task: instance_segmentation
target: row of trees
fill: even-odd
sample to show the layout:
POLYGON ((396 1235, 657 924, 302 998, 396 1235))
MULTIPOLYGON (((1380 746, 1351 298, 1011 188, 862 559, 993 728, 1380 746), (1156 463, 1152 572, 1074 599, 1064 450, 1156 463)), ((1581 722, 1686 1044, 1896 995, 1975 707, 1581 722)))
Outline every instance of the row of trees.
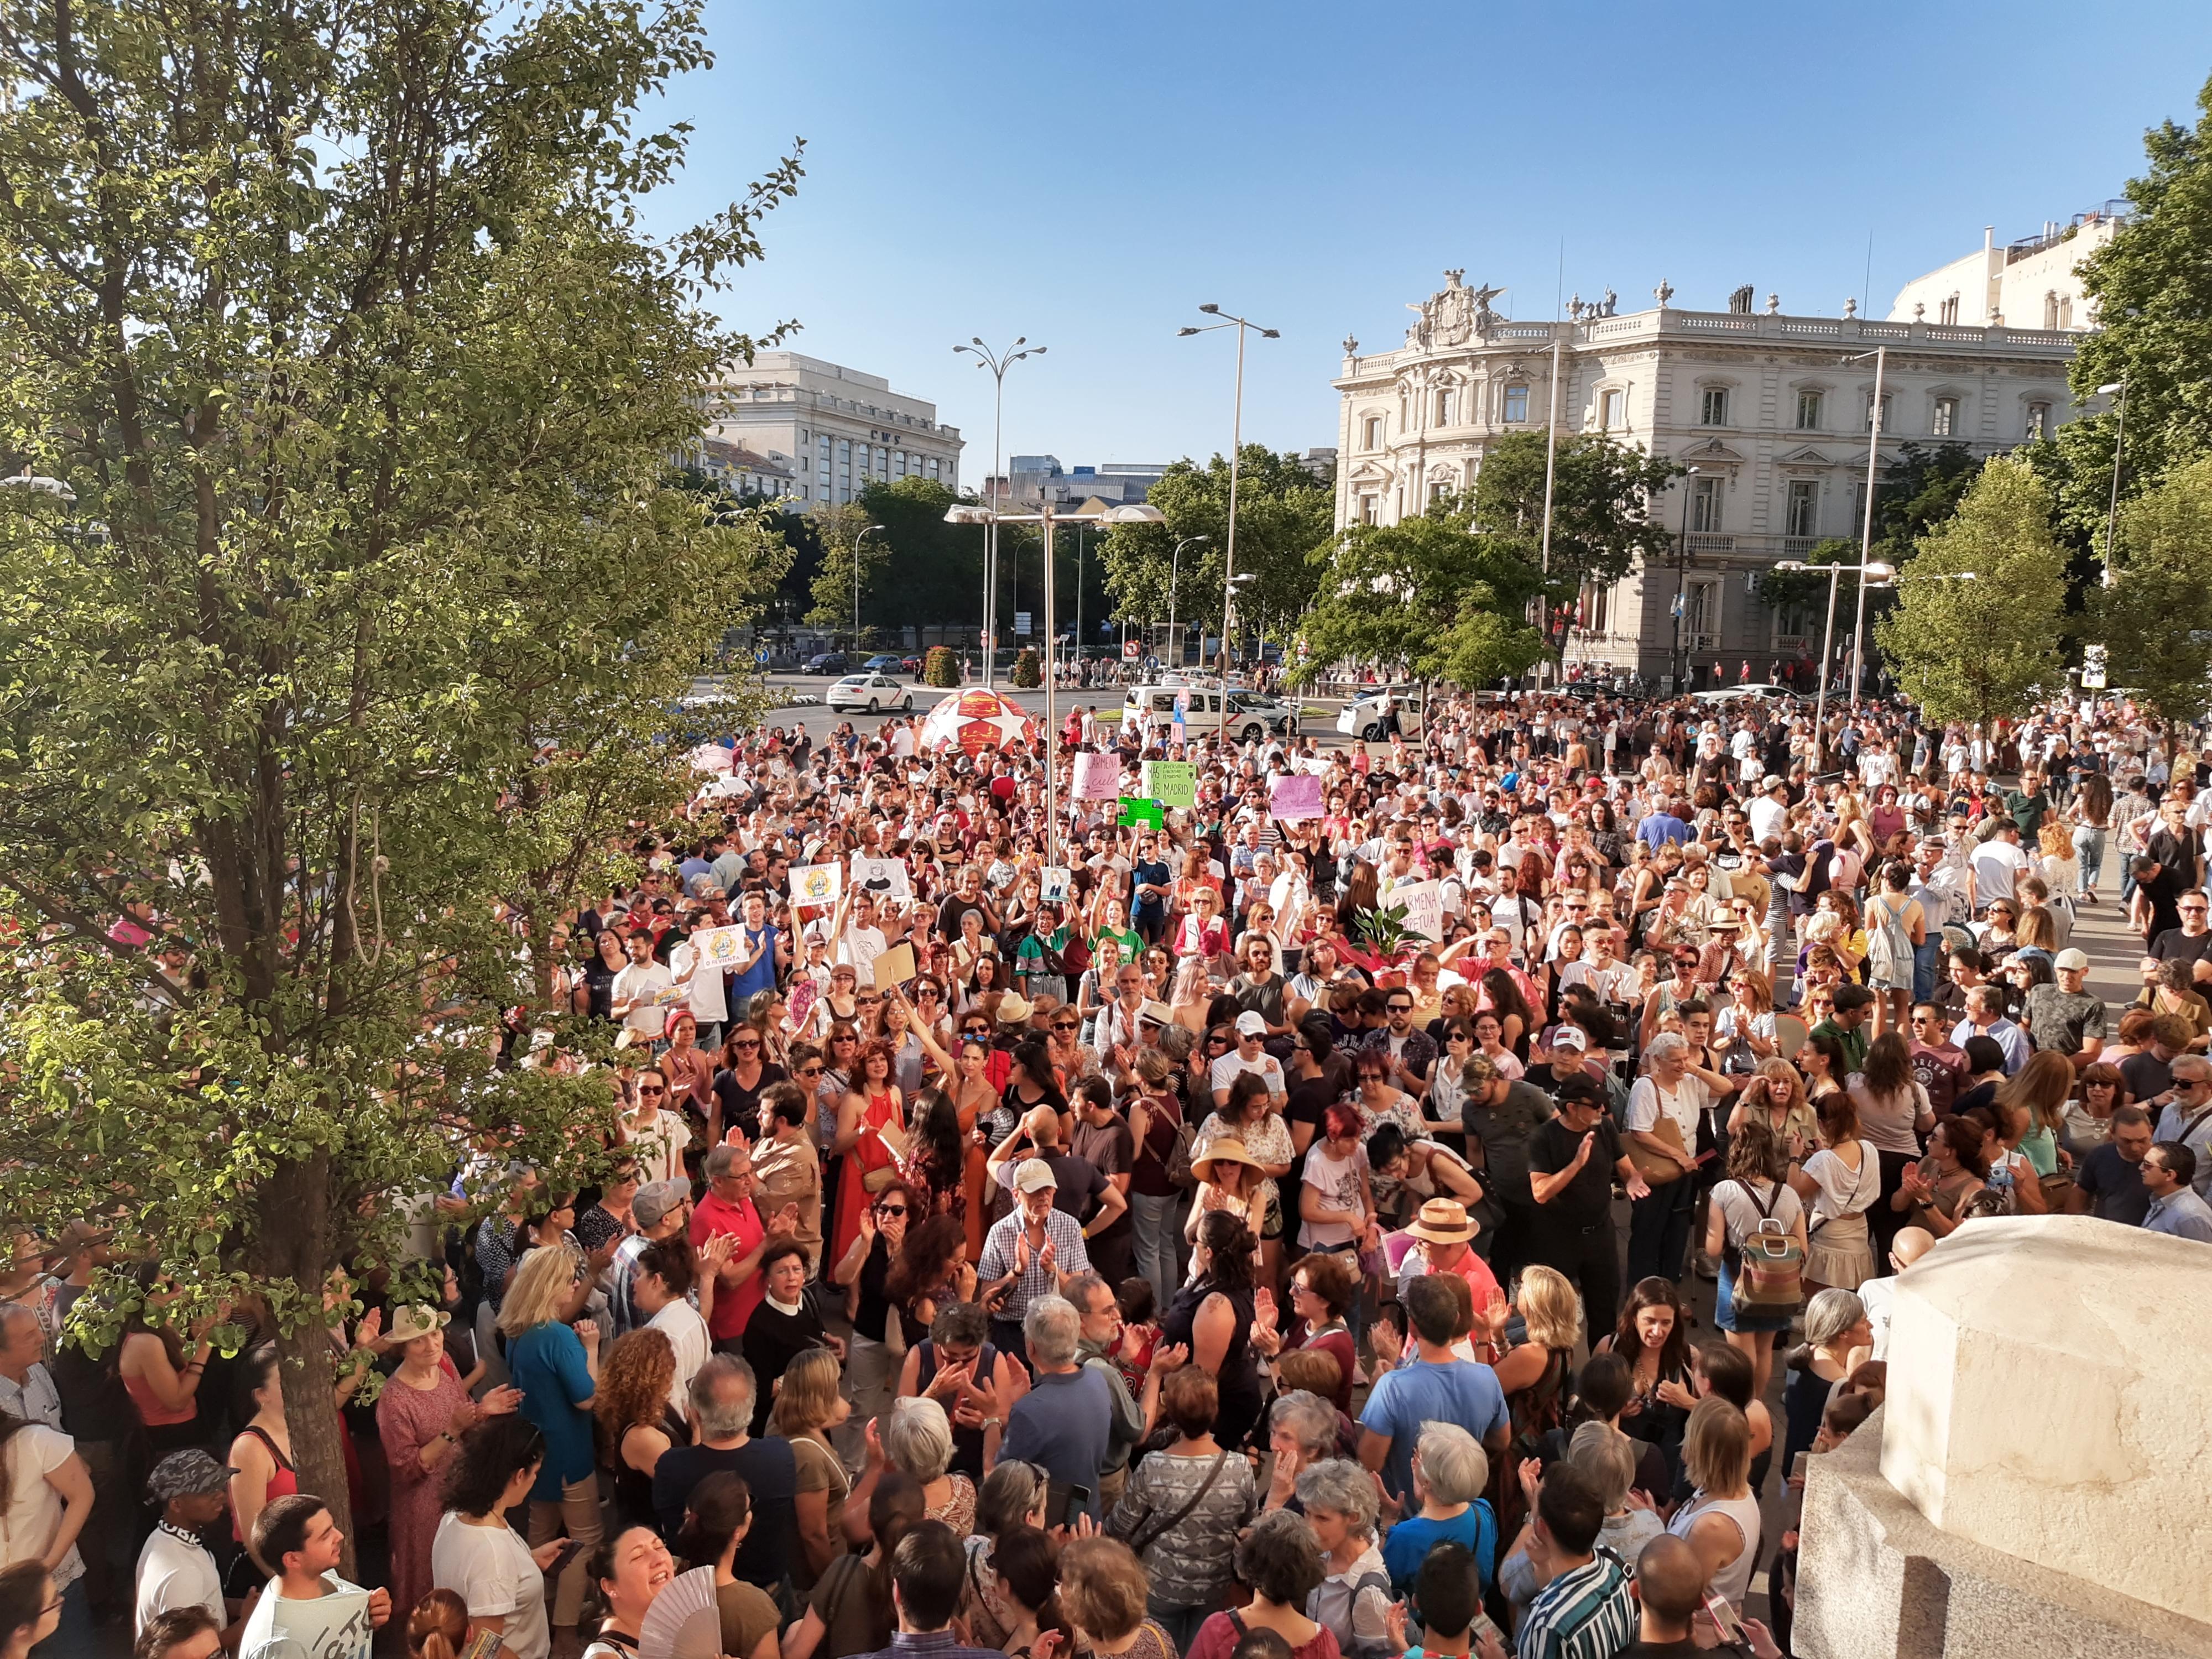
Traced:
POLYGON ((2099 331, 2083 337, 2070 372, 2075 402, 2087 404, 2104 385, 2124 386, 2124 450, 2120 404, 2063 425, 2050 439, 1981 467, 1959 502, 1955 517, 1916 539, 1900 572, 1899 600, 1875 632, 1905 690, 1937 719, 1984 720, 2017 714, 2065 682, 2066 664, 2090 642, 2107 647, 2111 683, 2130 688, 2167 721, 2190 722, 2212 706, 2212 588, 2203 563, 2212 540, 2212 271, 2203 251, 2212 243, 2212 80, 2206 82, 2193 128, 2167 121, 2147 135, 2148 172, 2127 185, 2131 219, 2083 265, 2085 287, 2098 306, 2099 331), (1972 582, 1929 579, 1971 573, 1972 582))

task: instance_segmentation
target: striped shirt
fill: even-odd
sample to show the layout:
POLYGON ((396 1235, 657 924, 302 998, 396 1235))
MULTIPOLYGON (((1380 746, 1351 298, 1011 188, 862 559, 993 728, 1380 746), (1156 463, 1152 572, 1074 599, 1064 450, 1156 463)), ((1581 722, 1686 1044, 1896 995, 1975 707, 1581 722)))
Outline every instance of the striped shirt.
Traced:
POLYGON ((1516 1644, 1519 1659, 1613 1659, 1637 1639, 1639 1624, 1626 1570, 1616 1557, 1601 1547, 1590 1563, 1553 1577, 1532 1603, 1516 1644))

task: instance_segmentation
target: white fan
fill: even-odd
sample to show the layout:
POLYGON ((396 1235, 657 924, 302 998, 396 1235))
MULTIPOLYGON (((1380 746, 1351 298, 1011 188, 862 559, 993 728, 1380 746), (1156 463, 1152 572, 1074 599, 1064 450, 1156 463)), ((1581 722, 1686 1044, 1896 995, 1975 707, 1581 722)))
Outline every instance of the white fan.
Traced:
POLYGON ((713 1566, 691 1569, 674 1577, 653 1599, 640 1630, 639 1659, 721 1659, 720 1624, 713 1566))

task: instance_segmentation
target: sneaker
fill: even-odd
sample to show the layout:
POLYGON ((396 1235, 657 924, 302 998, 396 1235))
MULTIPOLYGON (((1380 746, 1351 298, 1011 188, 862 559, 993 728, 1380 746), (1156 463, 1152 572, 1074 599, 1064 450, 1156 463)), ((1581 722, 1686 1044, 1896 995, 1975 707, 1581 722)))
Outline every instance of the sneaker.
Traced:
POLYGON ((1699 1250, 1695 1255, 1692 1268, 1698 1278, 1709 1280, 1717 1280, 1719 1274, 1719 1266, 1717 1259, 1699 1250))

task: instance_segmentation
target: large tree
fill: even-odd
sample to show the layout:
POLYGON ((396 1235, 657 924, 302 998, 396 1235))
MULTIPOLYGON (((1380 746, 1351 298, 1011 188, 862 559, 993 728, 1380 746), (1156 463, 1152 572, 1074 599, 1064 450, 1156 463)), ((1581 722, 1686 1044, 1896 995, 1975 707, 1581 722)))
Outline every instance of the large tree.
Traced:
MULTIPOLYGON (((0 0, 11 91, 0 125, 0 359, 11 462, 40 481, 0 494, 0 928, 16 942, 0 968, 0 1208, 21 1225, 96 1217, 181 1292, 153 1316, 245 1333, 240 1299, 258 1298, 277 1327, 301 1482, 345 1510, 325 1300, 335 1267, 392 1273, 406 1291, 405 1223, 477 1148, 574 1181, 611 1107, 602 1077, 515 1062, 538 1027, 570 1054, 590 1040, 545 1003, 549 925, 625 866, 637 830, 678 809, 689 678, 781 558, 773 532, 672 486, 664 459, 697 435, 696 386, 750 345, 704 312, 709 286, 757 254, 757 216, 796 187, 791 160, 710 222, 662 242, 640 233, 635 207, 681 165, 684 136, 637 125, 674 76, 708 62, 697 8, 555 0, 514 10, 477 0, 394 0, 363 8, 277 0, 182 0, 165 9, 0 0)), ((118 1283, 77 1303, 88 1340, 111 1339, 131 1292, 118 1283)))
POLYGON ((1544 653, 1541 635, 1524 617, 1540 587, 1538 574, 1515 538, 1488 535, 1468 529, 1463 517, 1442 508, 1394 526, 1355 526, 1314 554, 1320 592, 1298 629, 1299 658, 1308 675, 1319 675, 1336 665, 1375 664, 1425 680, 1447 680, 1470 688, 1524 672, 1544 653))
MULTIPOLYGON (((1559 438, 1552 481, 1549 591, 1555 599, 1571 599, 1585 579, 1608 585, 1628 573, 1640 551, 1667 540, 1650 523, 1651 503, 1683 468, 1599 434, 1577 434, 1559 438)), ((1470 495, 1458 506, 1472 527, 1492 535, 1513 538, 1528 550, 1528 561, 1541 567, 1547 453, 1546 434, 1517 431, 1504 435, 1488 447, 1470 495)))
POLYGON ((2120 522, 2118 571, 2114 586, 2088 589, 2090 617, 2099 637, 2108 643, 2111 680, 2131 688, 2169 723, 2185 724, 2200 717, 2212 702, 2212 586, 2206 583, 2205 556, 2212 546, 2212 455, 2176 468, 2125 507, 2120 522))
MULTIPOLYGON (((1105 537, 1101 553, 1110 596, 1122 615, 1149 623, 1178 620, 1196 634, 1218 632, 1223 617, 1230 471, 1226 457, 1216 454, 1203 466, 1186 459, 1172 464, 1146 498, 1166 515, 1163 525, 1116 527, 1105 537), (1171 556, 1178 542, 1203 537, 1183 547, 1179 562, 1171 556)), ((1307 607, 1316 592, 1318 573, 1310 556, 1332 540, 1334 485, 1308 471, 1297 457, 1249 443, 1241 448, 1237 484, 1237 616, 1243 625, 1279 639, 1307 607)))
POLYGON ((1898 605, 1875 625, 1875 636, 1907 695, 1933 720, 1985 722, 2024 713, 2041 693, 2062 684, 2058 645, 2065 596, 2065 556, 2052 531, 2053 501, 2046 485, 2031 467, 2015 457, 1996 457, 1985 464, 1952 516, 1918 540, 1914 556, 1899 568, 1898 605))
MULTIPOLYGON (((2123 495, 2155 482, 2169 469, 2212 450, 2212 264, 2204 252, 2212 244, 2212 79, 2197 97, 2199 118, 2192 127, 2166 120, 2146 134, 2147 171, 2125 186, 2132 215, 2108 243, 2083 263, 2084 289, 2096 306, 2096 330, 2081 336, 2069 377, 2076 402, 2087 404, 2102 386, 2125 382, 2124 450, 2120 483, 2123 495)), ((2114 449, 2123 420, 2117 399, 2106 398, 2100 413, 2067 422, 2052 440, 2063 459, 2060 504, 2069 527, 2101 543, 2113 478, 2114 449)))

